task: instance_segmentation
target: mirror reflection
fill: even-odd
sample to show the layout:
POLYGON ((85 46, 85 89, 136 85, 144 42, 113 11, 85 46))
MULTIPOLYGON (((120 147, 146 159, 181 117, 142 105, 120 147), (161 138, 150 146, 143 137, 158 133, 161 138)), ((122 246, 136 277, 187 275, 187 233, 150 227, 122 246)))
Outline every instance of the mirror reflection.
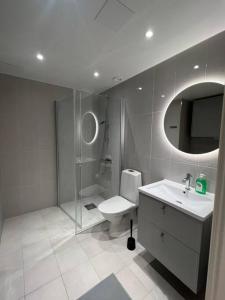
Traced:
POLYGON ((176 96, 170 104, 166 112, 164 120, 164 127, 166 135, 171 144, 183 152, 195 154, 200 154, 210 152, 218 148, 219 144, 221 117, 223 101, 224 87, 222 84, 207 82, 197 84, 189 87, 176 96))
POLYGON ((98 122, 97 118, 93 112, 87 112, 83 115, 82 124, 82 133, 83 141, 87 144, 92 144, 96 140, 98 133, 98 122))

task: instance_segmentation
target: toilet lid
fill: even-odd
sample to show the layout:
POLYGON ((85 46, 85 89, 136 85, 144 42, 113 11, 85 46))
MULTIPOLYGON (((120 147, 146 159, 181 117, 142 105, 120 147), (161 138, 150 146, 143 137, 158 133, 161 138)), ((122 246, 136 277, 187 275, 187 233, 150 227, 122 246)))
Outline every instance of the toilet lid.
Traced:
POLYGON ((103 203, 99 204, 98 208, 100 211, 101 212, 107 214, 107 213, 112 214, 117 214, 122 213, 136 206, 135 204, 120 196, 115 196, 111 198, 102 202, 103 203))

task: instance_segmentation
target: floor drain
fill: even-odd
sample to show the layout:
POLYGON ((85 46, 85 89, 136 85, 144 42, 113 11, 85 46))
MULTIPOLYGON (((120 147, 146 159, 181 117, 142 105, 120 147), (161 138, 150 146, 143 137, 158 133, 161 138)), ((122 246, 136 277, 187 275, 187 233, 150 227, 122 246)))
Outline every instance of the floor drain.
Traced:
POLYGON ((94 209, 98 207, 93 203, 88 204, 83 206, 88 210, 94 209))

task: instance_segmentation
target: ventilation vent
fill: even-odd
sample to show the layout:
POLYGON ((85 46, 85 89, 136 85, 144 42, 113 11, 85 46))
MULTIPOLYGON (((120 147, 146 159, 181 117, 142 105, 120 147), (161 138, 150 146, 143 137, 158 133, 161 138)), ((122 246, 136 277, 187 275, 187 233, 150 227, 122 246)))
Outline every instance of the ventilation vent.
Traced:
POLYGON ((111 30, 116 32, 120 30, 133 16, 134 15, 134 11, 129 8, 121 2, 118 0, 106 0, 102 7, 101 8, 98 12, 95 18, 95 20, 105 26, 111 30))

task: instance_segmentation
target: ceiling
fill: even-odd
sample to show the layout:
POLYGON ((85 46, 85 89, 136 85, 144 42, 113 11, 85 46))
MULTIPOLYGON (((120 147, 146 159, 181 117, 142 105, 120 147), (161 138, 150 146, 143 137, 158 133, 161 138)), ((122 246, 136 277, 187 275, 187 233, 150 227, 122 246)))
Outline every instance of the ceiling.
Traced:
POLYGON ((74 88, 97 92, 104 90, 116 84, 111 78, 120 77, 125 80, 174 55, 225 29, 225 0, 106 0, 0 0, 0 72, 74 88), (155 32, 151 40, 145 40, 145 32, 150 28, 155 32), (35 58, 37 52, 41 52, 46 57, 42 63, 35 58), (93 78, 93 71, 98 71, 100 74, 99 78, 93 78))

